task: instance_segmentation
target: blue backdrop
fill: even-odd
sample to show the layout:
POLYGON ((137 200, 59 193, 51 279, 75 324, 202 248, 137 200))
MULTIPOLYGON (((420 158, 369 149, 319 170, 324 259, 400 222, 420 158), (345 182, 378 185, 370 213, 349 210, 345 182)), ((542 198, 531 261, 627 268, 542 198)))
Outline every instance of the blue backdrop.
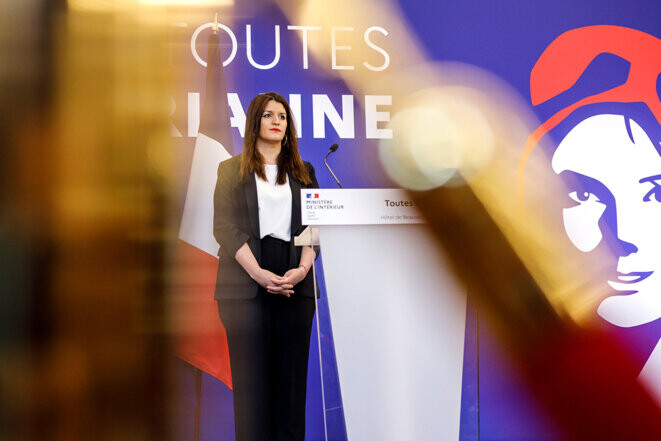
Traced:
MULTIPOLYGON (((537 60, 549 44, 565 31, 592 25, 610 24, 633 28, 661 39, 661 2, 645 0, 555 1, 504 1, 490 2, 467 0, 461 2, 418 0, 399 2, 404 18, 416 33, 428 54, 435 60, 458 61, 478 66, 495 74, 511 85, 542 121, 558 110, 552 102, 535 108, 530 104, 530 73, 537 60)), ((291 94, 300 94, 302 117, 300 122, 303 135, 299 143, 303 158, 313 164, 321 187, 336 186, 321 162, 330 145, 337 142, 341 147, 332 158, 333 166, 346 188, 385 188, 393 186, 380 167, 377 157, 377 141, 365 137, 365 121, 362 106, 364 96, 354 96, 355 138, 342 140, 330 122, 325 123, 326 137, 313 137, 312 94, 325 94, 341 113, 342 95, 354 94, 340 81, 327 79, 328 65, 319 65, 311 58, 309 70, 301 69, 301 44, 297 32, 285 30, 288 24, 315 24, 311 23, 289 23, 279 9, 263 1, 245 1, 236 5, 227 19, 239 42, 237 57, 225 68, 228 93, 236 93, 245 111, 251 98, 262 91, 274 90, 287 97, 291 94), (273 32, 275 24, 281 26, 281 59, 273 69, 259 70, 251 66, 245 56, 245 24, 252 25, 254 43, 254 59, 265 64, 274 59, 273 32)), ((558 439, 552 424, 520 381, 491 330, 468 301, 461 426, 461 440, 535 440, 558 439)), ((204 93, 204 69, 192 57, 189 44, 192 33, 202 22, 173 28, 173 62, 190 65, 179 81, 173 124, 183 136, 176 141, 181 154, 181 176, 188 172, 195 138, 188 136, 188 93, 204 93)), ((204 376, 201 433, 202 440, 234 440, 230 390, 218 380, 204 376)), ((341 440, 346 438, 326 301, 323 291, 318 318, 321 324, 330 439, 341 440)), ((586 70, 585 77, 571 93, 584 95, 621 83, 627 74, 628 64, 615 56, 601 56, 586 70)), ((310 360, 308 412, 308 440, 323 439, 315 328, 310 360)), ((195 401, 194 379, 190 369, 181 363, 177 368, 184 420, 180 424, 181 439, 193 438, 192 418, 195 401)), ((659 323, 653 323, 648 326, 627 331, 625 336, 644 359, 659 334, 659 323)), ((235 150, 240 151, 242 139, 238 130, 233 128, 235 150)), ((399 37, 393 33, 379 40, 384 48, 399 37)), ((199 52, 203 55, 207 33, 199 38, 199 52)))

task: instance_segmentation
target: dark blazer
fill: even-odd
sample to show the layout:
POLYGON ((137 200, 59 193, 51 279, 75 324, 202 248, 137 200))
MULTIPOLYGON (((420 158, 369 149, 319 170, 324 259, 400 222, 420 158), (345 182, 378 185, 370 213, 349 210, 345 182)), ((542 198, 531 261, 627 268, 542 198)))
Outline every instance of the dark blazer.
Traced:
MULTIPOLYGON (((257 261, 261 265, 261 255, 257 191, 254 173, 244 182, 239 182, 240 154, 220 163, 218 170, 218 177, 214 195, 214 235, 220 246, 218 271, 214 299, 245 299, 254 298, 257 294, 259 286, 247 273, 234 257, 239 248, 247 242, 257 261)), ((309 186, 295 180, 289 173, 288 178, 292 194, 291 238, 289 268, 298 268, 302 247, 294 247, 294 238, 305 229, 301 224, 301 209, 300 192, 301 188, 319 188, 311 163, 304 162, 312 182, 309 186)), ((294 286, 294 295, 309 297, 314 296, 312 271, 308 271, 306 278, 294 286)))

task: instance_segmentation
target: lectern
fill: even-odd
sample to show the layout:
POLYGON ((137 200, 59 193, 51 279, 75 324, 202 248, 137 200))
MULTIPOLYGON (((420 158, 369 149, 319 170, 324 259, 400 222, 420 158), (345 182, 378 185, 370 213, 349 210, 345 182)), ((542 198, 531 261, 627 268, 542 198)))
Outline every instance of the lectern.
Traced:
POLYGON ((447 260, 434 245, 413 202, 404 191, 394 189, 305 189, 301 193, 302 223, 318 229, 341 392, 349 441, 459 440, 459 429, 466 307, 466 292, 448 269, 447 260))

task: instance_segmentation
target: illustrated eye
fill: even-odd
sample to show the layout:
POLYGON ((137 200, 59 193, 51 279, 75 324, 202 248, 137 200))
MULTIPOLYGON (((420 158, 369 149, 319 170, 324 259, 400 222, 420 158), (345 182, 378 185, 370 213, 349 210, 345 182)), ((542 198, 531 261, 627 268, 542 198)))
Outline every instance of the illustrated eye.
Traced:
POLYGON ((580 190, 582 191, 574 191, 569 193, 568 196, 574 201, 580 203, 589 202, 587 201, 594 202, 601 202, 596 195, 587 191, 580 190))
POLYGON ((263 116, 263 118, 270 118, 271 116, 271 114, 269 113, 265 113, 263 116))
POLYGON ((281 115, 278 117, 282 120, 286 120, 286 116, 285 115, 281 115))
POLYGON ((639 182, 644 183, 648 182, 652 184, 653 188, 644 195, 643 200, 645 202, 650 202, 653 197, 656 202, 661 202, 661 183, 657 181, 661 179, 661 175, 657 175, 641 179, 639 182))

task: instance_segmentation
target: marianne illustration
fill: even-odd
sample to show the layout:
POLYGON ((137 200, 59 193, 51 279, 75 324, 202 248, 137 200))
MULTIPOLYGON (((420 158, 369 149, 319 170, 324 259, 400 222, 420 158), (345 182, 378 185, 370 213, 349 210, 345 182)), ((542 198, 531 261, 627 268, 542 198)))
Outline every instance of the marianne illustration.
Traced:
MULTIPOLYGON (((597 314, 612 325, 624 328, 633 328, 659 321, 661 317, 661 104, 659 96, 661 85, 661 40, 643 32, 616 26, 590 26, 569 31, 561 35, 549 45, 539 58, 531 73, 531 96, 533 106, 546 105, 554 101, 566 103, 571 90, 596 58, 604 53, 628 63, 628 70, 621 83, 604 90, 570 99, 569 104, 555 113, 531 135, 524 149, 518 171, 519 191, 522 191, 525 164, 533 149, 544 136, 550 136, 557 146, 551 154, 551 168, 567 185, 567 203, 561 215, 567 237, 578 250, 587 254, 606 246, 614 259, 612 274, 603 283, 609 285, 612 293, 599 304, 597 314)), ((655 396, 661 400, 661 335, 656 335, 654 346, 641 371, 641 379, 655 396)))

